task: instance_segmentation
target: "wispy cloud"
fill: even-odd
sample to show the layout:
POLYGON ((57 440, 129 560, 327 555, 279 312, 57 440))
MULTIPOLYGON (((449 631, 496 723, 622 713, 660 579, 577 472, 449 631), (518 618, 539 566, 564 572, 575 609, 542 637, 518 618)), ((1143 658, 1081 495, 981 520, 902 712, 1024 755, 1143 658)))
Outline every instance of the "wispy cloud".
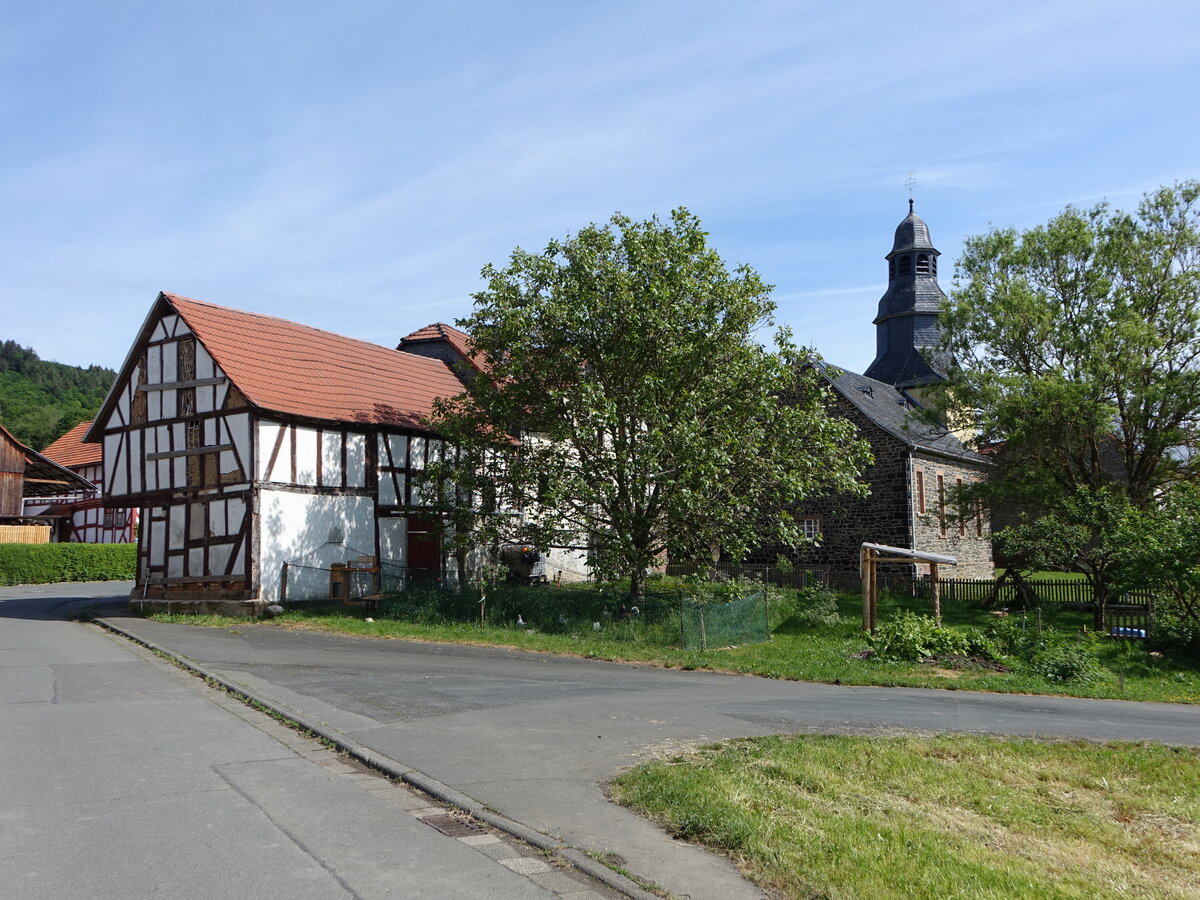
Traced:
POLYGON ((1200 10, 1192 3, 964 3, 903 17, 892 6, 814 7, 785 2, 748 4, 452 5, 404 8, 380 2, 337 6, 255 4, 230 17, 202 7, 25 8, 0 43, 0 112, 23 127, 0 134, 0 291, 7 334, 56 356, 82 362, 119 360, 154 291, 166 287, 384 341, 434 318, 452 319, 466 312, 482 265, 621 211, 639 217, 686 204, 701 216, 728 260, 749 262, 776 284, 781 317, 847 366, 850 342, 873 356, 872 308, 883 288, 883 257, 902 212, 905 171, 916 172, 918 204, 949 260, 966 234, 995 223, 1024 225, 1067 203, 1137 195, 1156 184, 1155 173, 1196 175, 1190 89, 1200 75, 1200 10), (38 308, 62 309, 64 325, 49 331, 38 308), (37 86, 18 89, 28 71, 43 73, 37 86))

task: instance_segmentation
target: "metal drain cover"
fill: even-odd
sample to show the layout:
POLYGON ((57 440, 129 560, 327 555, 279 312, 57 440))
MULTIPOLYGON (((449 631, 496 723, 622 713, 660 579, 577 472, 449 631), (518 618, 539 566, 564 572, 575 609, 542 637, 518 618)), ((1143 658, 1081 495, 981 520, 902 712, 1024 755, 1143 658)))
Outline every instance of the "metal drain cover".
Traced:
POLYGON ((485 833, 482 826, 456 818, 450 815, 443 814, 423 817, 422 821, 448 836, 457 837, 463 837, 485 833))

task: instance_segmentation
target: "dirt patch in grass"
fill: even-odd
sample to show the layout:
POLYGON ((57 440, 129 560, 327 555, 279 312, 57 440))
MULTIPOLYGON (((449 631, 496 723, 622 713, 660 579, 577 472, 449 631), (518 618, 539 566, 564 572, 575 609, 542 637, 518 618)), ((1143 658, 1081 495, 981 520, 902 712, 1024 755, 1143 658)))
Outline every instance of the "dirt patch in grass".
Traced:
POLYGON ((1012 668, 1002 663, 977 656, 948 655, 946 656, 930 657, 922 660, 923 664, 937 667, 933 670, 940 673, 949 670, 956 676, 965 671, 972 671, 1011 672, 1012 668))

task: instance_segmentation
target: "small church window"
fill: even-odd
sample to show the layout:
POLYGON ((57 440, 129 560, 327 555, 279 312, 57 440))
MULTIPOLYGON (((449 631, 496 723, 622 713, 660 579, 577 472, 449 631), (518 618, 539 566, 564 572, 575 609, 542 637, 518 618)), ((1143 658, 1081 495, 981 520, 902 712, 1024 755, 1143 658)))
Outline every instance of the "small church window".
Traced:
MULTIPOLYGON (((960 512, 958 516, 959 522, 959 536, 965 536, 966 532, 966 516, 960 512)), ((963 482, 962 478, 956 478, 956 492, 960 498, 963 487, 963 482)), ((955 502, 962 502, 959 500, 955 502)))
POLYGON ((940 537, 947 537, 947 516, 946 495, 944 477, 941 473, 937 475, 937 493, 940 537))
POLYGON ((923 470, 917 469, 915 472, 915 489, 917 510, 919 514, 926 514, 925 482, 923 470))
POLYGON ((917 261, 916 270, 918 274, 929 274, 930 272, 929 254, 918 254, 917 261))
POLYGON ((906 255, 899 258, 899 273, 901 276, 912 275, 912 261, 911 256, 906 255))
POLYGON ((821 518, 818 516, 805 516, 802 520, 802 526, 805 538, 814 541, 820 538, 821 534, 821 518))

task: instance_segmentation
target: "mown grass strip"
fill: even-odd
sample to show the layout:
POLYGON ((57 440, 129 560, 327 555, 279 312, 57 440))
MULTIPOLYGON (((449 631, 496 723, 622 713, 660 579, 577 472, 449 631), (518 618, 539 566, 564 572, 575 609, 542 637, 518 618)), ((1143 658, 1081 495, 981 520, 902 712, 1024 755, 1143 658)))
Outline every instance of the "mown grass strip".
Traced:
POLYGON ((728 853, 757 883, 788 898, 836 897, 845 900, 945 900, 949 898, 1193 898, 1200 895, 1200 752, 1157 745, 1058 743, 967 736, 874 738, 806 736, 739 740, 644 764, 619 776, 611 786, 615 799, 643 812, 680 837, 728 853))

